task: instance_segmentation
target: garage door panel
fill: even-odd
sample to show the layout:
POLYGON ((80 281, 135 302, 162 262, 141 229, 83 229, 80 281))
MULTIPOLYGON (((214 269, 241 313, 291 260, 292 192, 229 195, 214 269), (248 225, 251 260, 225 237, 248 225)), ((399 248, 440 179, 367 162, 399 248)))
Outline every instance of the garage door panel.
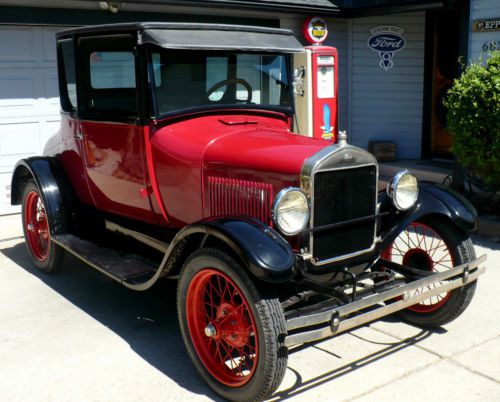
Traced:
POLYGON ((0 117, 9 117, 23 115, 34 115, 37 111, 37 80, 34 74, 5 72, 0 69, 0 117))
POLYGON ((37 41, 35 28, 24 28, 0 27, 0 62, 10 62, 14 63, 25 62, 31 62, 35 63, 37 60, 36 43, 37 41))
POLYGON ((20 212, 21 209, 20 206, 10 206, 11 186, 11 173, 0 173, 0 215, 20 212))
POLYGON ((59 114, 60 109, 60 105, 58 87, 58 78, 56 69, 50 70, 48 68, 44 75, 44 97, 39 100, 41 113, 48 114, 59 114))
POLYGON ((46 142, 59 128, 59 112, 60 108, 58 92, 57 59, 55 33, 62 28, 56 27, 0 26, 0 214, 17 212, 19 208, 10 206, 10 185, 13 168, 19 159, 35 155, 41 155, 46 142))
POLYGON ((0 125, 0 153, 2 156, 1 166, 11 166, 15 165, 16 161, 21 158, 34 155, 38 153, 40 148, 40 122, 36 121, 32 122, 26 122, 14 124, 6 124, 0 125))
POLYGON ((45 29, 42 35, 43 57, 44 62, 56 62, 57 60, 56 41, 55 36, 56 32, 60 30, 60 28, 53 29, 45 29))

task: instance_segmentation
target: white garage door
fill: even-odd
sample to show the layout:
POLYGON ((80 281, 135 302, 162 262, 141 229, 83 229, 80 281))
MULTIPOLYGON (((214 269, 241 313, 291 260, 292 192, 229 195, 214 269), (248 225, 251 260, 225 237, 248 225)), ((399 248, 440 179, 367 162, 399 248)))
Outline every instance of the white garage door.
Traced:
POLYGON ((40 155, 48 138, 57 131, 59 123, 59 103, 56 58, 55 32, 62 28, 54 27, 7 26, 0 26, 0 215, 19 211, 19 207, 10 207, 10 187, 12 171, 15 164, 19 159, 35 155, 40 155))

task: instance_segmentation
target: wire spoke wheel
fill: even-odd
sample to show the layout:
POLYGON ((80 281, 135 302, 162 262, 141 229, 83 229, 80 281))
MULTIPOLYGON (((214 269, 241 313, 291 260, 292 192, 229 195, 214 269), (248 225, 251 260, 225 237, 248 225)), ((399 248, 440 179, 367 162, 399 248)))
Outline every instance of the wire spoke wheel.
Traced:
POLYGON ((188 290, 186 309, 189 330, 194 346, 207 370, 220 382, 231 387, 241 386, 249 381, 255 371, 258 358, 258 342, 254 318, 246 301, 237 285, 225 274, 212 268, 208 268, 198 273, 192 280, 188 290))
MULTIPOLYGON (((51 240, 49 226, 50 220, 39 188, 34 180, 31 179, 26 182, 23 192, 22 207, 22 223, 26 246, 33 265, 40 271, 47 273, 56 271, 62 264, 64 251, 51 240)), ((59 220, 59 224, 64 223, 59 220)))
MULTIPOLYGON (((456 266, 474 259, 475 255, 471 240, 465 233, 452 224, 442 219, 436 218, 410 223, 384 252, 382 257, 393 262, 417 269, 430 272, 441 272, 449 270, 456 266)), ((466 286, 432 296, 396 313, 406 320, 415 324, 430 327, 436 327, 452 321, 464 311, 470 302, 475 291, 476 281, 466 285, 466 286)), ((440 281, 414 290, 409 296, 414 296, 436 288, 448 281, 440 281)))
POLYGON ((286 326, 283 310, 273 288, 250 277, 242 263, 220 249, 212 248, 203 248, 194 252, 186 261, 181 271, 178 286, 177 297, 179 321, 184 342, 188 353, 197 370, 209 386, 223 398, 233 401, 260 401, 272 394, 277 388, 284 376, 287 365, 287 349, 284 343, 286 335, 286 326))
POLYGON ((25 205, 24 225, 27 236, 27 242, 32 254, 38 261, 42 262, 47 260, 49 253, 49 246, 50 240, 48 222, 44 205, 42 200, 37 191, 30 191, 27 195, 25 205))
MULTIPOLYGON (((449 248, 443 239, 434 229, 420 222, 413 222, 400 234, 384 254, 384 258, 388 259, 394 262, 411 267, 428 271, 442 272, 453 268, 454 264, 454 260, 449 248)), ((408 307, 408 309, 417 312, 425 313, 435 311, 445 304, 450 295, 450 292, 445 292, 426 299, 415 305, 408 307)), ((410 296, 417 295, 437 287, 443 283, 439 282, 428 285, 424 288, 419 288, 413 291, 410 296)))

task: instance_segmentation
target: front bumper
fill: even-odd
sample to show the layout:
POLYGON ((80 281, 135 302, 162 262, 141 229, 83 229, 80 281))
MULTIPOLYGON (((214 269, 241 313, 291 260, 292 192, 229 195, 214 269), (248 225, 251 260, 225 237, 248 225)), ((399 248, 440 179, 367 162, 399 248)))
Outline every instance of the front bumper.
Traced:
POLYGON ((485 267, 478 267, 486 261, 486 255, 482 256, 471 262, 465 263, 447 271, 436 273, 400 286, 364 297, 349 303, 318 310, 289 317, 286 322, 289 335, 286 337, 285 344, 289 347, 329 337, 401 310, 431 297, 465 285, 474 281, 485 272, 485 267), (419 288, 421 293, 410 294, 419 288), (387 304, 380 304, 389 300, 395 300, 387 304))

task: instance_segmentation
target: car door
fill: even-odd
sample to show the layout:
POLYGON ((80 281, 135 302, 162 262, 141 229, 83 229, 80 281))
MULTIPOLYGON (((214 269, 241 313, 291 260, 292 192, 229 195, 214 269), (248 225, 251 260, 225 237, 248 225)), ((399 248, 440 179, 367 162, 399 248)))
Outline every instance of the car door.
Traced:
POLYGON ((146 167, 143 128, 139 122, 137 86, 137 58, 134 51, 135 40, 132 35, 110 35, 102 37, 88 37, 79 39, 81 105, 79 127, 79 133, 83 144, 85 169, 90 189, 95 205, 99 209, 144 221, 155 222, 149 197, 147 168, 146 167))

